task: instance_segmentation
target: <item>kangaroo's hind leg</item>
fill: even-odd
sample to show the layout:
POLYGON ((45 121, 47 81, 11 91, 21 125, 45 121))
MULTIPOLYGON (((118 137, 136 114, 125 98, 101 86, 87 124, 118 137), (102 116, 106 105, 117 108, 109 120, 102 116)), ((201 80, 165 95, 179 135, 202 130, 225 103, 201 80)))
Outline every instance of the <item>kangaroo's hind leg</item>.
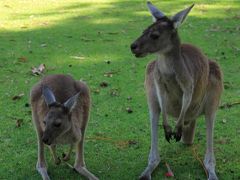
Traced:
POLYGON ((37 161, 36 168, 39 173, 42 177, 43 180, 48 180, 50 179, 47 172, 47 168, 44 153, 44 145, 42 141, 43 130, 41 128, 39 124, 39 116, 38 116, 36 111, 34 110, 37 109, 33 107, 34 105, 32 107, 33 110, 32 113, 33 122, 35 126, 36 131, 38 140, 38 159, 37 161))
POLYGON ((206 129, 206 138, 207 136, 206 145, 206 152, 204 162, 204 164, 208 172, 208 179, 211 180, 216 180, 218 179, 215 172, 215 163, 216 165, 215 158, 213 148, 214 123, 217 109, 218 109, 221 94, 223 89, 222 82, 221 72, 219 67, 218 66, 215 62, 210 61, 209 63, 210 67, 209 84, 207 92, 207 99, 205 107, 205 111, 206 129))
POLYGON ((50 145, 49 148, 53 158, 55 164, 58 165, 62 162, 61 161, 59 157, 57 156, 56 149, 56 145, 50 145))
POLYGON ((142 173, 139 179, 151 179, 151 175, 154 170, 158 165, 160 161, 160 158, 158 148, 158 127, 160 112, 161 111, 160 108, 156 92, 156 89, 154 85, 152 73, 147 74, 150 70, 151 66, 154 62, 153 62, 148 65, 146 78, 146 82, 145 83, 147 92, 149 111, 150 116, 151 132, 151 148, 149 153, 148 164, 144 171, 142 173))
POLYGON ((191 120, 187 126, 186 124, 183 128, 182 138, 182 142, 187 145, 189 145, 193 144, 195 134, 196 120, 194 119, 195 120, 191 120))

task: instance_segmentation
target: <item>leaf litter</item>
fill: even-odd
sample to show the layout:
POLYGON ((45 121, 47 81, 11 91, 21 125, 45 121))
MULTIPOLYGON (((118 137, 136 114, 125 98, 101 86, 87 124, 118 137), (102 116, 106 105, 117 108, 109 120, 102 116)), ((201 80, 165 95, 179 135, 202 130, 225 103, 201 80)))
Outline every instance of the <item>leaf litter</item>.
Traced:
POLYGON ((24 95, 24 93, 21 93, 12 97, 12 100, 15 100, 13 101, 21 99, 24 95))
POLYGON ((37 76, 41 75, 45 72, 46 68, 46 65, 45 64, 41 64, 37 67, 32 67, 32 70, 31 68, 32 75, 37 76))

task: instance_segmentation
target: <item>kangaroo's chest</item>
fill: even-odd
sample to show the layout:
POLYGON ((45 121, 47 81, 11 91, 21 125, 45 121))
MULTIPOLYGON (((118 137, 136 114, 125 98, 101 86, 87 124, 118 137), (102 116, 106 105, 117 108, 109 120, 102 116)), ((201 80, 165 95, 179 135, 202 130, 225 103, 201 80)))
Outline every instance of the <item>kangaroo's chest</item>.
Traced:
POLYGON ((179 84, 177 80, 177 75, 173 65, 166 60, 160 60, 155 68, 155 78, 156 82, 160 87, 161 85, 161 89, 163 89, 165 94, 166 94, 171 98, 179 98, 179 95, 182 95, 182 91, 179 84))
POLYGON ((74 132, 71 128, 71 130, 61 135, 55 139, 53 144, 73 144, 81 140, 82 136, 81 130, 79 128, 79 131, 74 130, 74 132))
POLYGON ((76 142, 77 140, 77 138, 72 134, 68 134, 70 135, 63 135, 55 139, 54 145, 55 144, 72 144, 76 142))
POLYGON ((160 78, 160 83, 164 90, 166 95, 167 95, 168 98, 167 99, 171 101, 181 101, 183 93, 181 88, 176 78, 176 75, 174 74, 170 74, 172 75, 163 75, 161 79, 160 78))
POLYGON ((175 117, 178 117, 181 110, 183 92, 177 80, 176 74, 172 73, 159 73, 156 79, 155 80, 155 85, 158 90, 159 95, 157 95, 161 98, 164 98, 164 106, 166 106, 166 109, 168 113, 175 117))

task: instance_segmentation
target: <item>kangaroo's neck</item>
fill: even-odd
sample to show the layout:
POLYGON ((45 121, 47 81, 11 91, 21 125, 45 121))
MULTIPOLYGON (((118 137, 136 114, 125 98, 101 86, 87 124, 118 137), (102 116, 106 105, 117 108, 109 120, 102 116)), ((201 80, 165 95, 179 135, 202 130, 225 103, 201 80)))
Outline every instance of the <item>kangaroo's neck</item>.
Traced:
POLYGON ((158 69, 160 72, 165 74, 166 72, 167 74, 170 73, 175 72, 175 68, 179 68, 182 66, 183 62, 181 54, 181 46, 179 38, 176 38, 173 42, 173 44, 171 48, 168 49, 170 50, 163 52, 159 52, 157 55, 157 60, 158 58, 157 65, 158 69))

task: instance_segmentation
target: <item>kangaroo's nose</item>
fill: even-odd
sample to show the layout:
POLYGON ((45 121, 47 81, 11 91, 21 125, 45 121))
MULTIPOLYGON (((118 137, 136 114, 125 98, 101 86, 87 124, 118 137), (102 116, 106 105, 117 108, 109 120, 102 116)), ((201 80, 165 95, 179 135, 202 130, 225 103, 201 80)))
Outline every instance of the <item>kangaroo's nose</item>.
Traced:
POLYGON ((138 47, 136 43, 132 43, 134 44, 130 44, 132 45, 130 46, 132 50, 138 49, 136 48, 138 47))

